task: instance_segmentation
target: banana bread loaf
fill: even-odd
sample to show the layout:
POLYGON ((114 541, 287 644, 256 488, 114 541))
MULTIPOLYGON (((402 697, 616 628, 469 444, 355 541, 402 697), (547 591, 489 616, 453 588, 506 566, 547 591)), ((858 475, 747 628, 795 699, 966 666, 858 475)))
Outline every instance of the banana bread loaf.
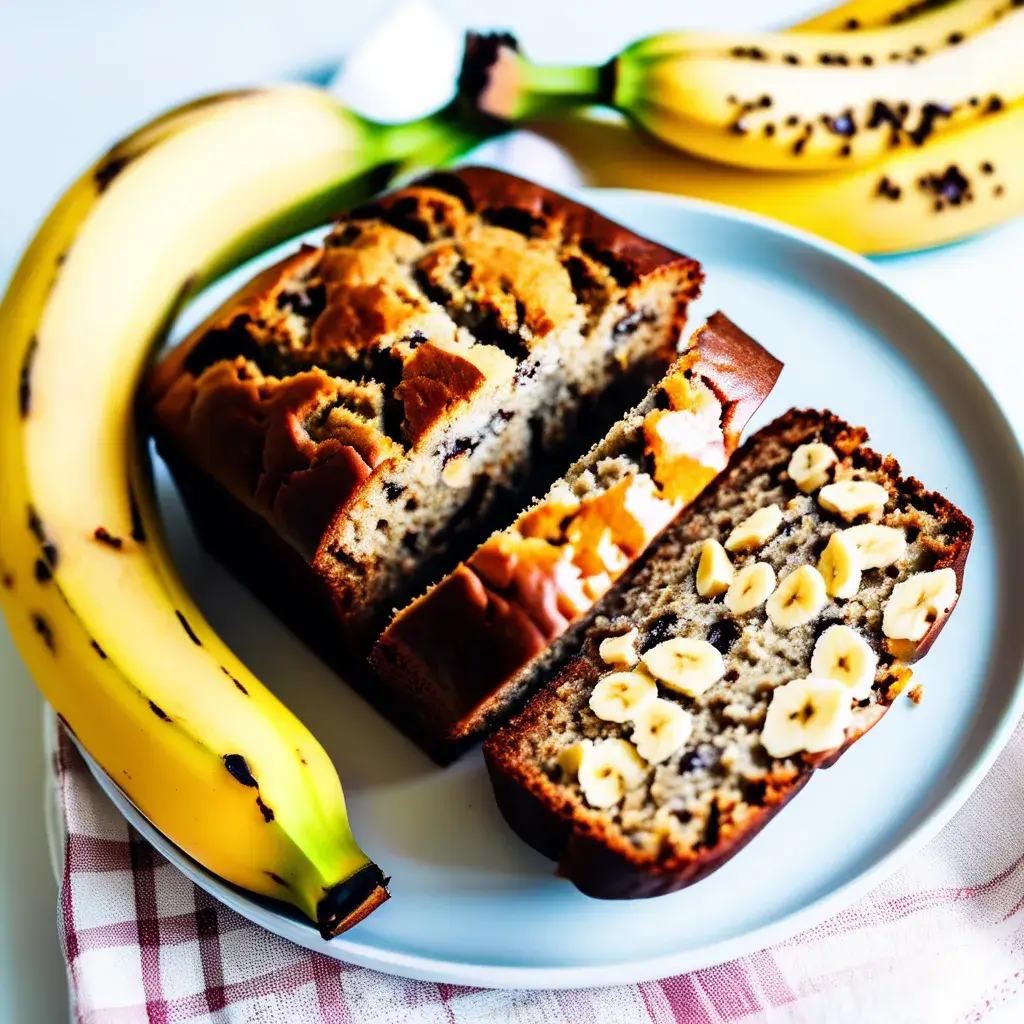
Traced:
POLYGON ((593 606, 666 524, 724 467, 747 421, 774 386, 782 365, 719 312, 694 334, 687 351, 662 380, 540 499, 523 512, 512 525, 493 534, 461 565, 394 618, 374 650, 372 663, 392 699, 409 708, 436 742, 431 749, 452 755, 510 715, 573 648, 593 606))
POLYGON ((263 273, 157 365, 147 383, 154 433, 206 544, 327 659, 346 670, 350 650, 369 650, 394 605, 417 592, 486 536, 517 490, 543 487, 657 378, 674 358, 688 303, 700 292, 700 265, 543 188, 494 170, 472 168, 430 177, 345 215, 320 248, 306 247, 263 273))
POLYGON ((945 499, 902 475, 898 463, 865 447, 866 433, 827 413, 793 410, 745 442, 718 480, 675 522, 606 599, 579 656, 526 706, 522 714, 486 741, 485 753, 497 800, 509 824, 531 845, 559 862, 559 872, 589 895, 607 898, 647 897, 681 888, 705 876, 739 850, 806 782, 815 768, 827 766, 880 719, 911 675, 908 665, 928 650, 958 599, 973 528, 970 520, 945 499))

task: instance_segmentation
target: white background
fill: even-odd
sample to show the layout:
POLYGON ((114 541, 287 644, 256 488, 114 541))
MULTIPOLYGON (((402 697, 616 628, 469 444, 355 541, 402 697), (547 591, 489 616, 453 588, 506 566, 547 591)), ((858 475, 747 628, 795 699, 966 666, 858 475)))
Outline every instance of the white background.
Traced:
MULTIPOLYGON (((391 10, 391 3, 345 0, 175 0, 0 0, 0 282, 6 280, 40 216, 61 189, 110 142, 157 111, 195 94, 265 80, 328 63, 355 46, 391 10)), ((45 768, 41 754, 40 701, 26 673, 0 679, 0 1024, 46 1024, 67 1019, 65 981, 56 936, 56 889, 46 851, 42 812, 45 768)), ((880 261, 883 274, 940 325, 986 378, 1020 434, 1024 423, 1024 335, 1021 308, 1024 219, 980 238, 929 253, 880 261)), ((713 4, 668 0, 436 0, 435 7, 451 20, 464 26, 512 28, 532 57, 563 61, 602 61, 628 40, 672 27, 755 27, 786 23, 824 5, 793 0, 718 0, 713 4)), ((430 53, 379 70, 416 92, 430 53)), ((11 664, 7 631, 0 626, 0 665, 11 664)))

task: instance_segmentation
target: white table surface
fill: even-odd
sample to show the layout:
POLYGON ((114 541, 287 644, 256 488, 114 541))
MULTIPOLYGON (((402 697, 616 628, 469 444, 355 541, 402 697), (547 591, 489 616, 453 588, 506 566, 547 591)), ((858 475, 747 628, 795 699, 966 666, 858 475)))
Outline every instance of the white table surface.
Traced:
MULTIPOLYGON (((326 63, 355 46, 393 6, 376 0, 291 0, 286 4, 264 0, 89 0, 0 0, 0 283, 6 280, 40 216, 61 190, 109 142, 156 111, 195 94, 269 79, 326 63)), ((42 807, 46 767, 41 756, 40 700, 26 671, 4 672, 0 687, 0 1024, 44 1024, 67 1020, 66 985, 56 934, 56 888, 46 851, 42 807)), ((884 276, 939 324, 987 380, 1021 437, 1024 433, 1024 330, 1020 311, 1024 252, 1023 220, 979 238, 933 252, 879 261, 884 276)), ((686 0, 544 0, 434 0, 438 11, 466 27, 511 27, 532 57, 553 60, 603 60, 628 39, 675 26, 752 27, 791 20, 825 4, 794 0, 717 0, 713 5, 686 0)), ((0 625, 0 665, 11 665, 9 635, 0 625)))

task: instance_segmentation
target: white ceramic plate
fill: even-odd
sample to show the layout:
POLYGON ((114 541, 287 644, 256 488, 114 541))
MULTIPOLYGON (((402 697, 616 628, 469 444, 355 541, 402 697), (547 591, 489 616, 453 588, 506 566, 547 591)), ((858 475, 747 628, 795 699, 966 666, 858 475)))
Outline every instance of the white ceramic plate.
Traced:
POLYGON ((905 469, 952 499, 975 520, 976 534, 957 611, 918 674, 927 692, 920 708, 905 699, 833 769, 817 774, 803 794, 722 870, 690 889, 659 899, 619 903, 592 901, 552 874, 552 864, 523 845, 504 824, 493 803, 479 752, 441 771, 338 681, 258 603, 199 550, 165 473, 158 482, 180 569, 212 621, 259 675, 312 727, 339 767, 359 841, 393 878, 391 901, 346 935, 324 945, 308 921, 214 879, 159 834, 101 771, 97 777, 128 819, 193 880, 244 916, 293 941, 351 962, 406 976, 482 986, 565 987, 634 982, 720 962, 789 936, 843 907, 894 870, 953 815, 996 756, 1020 712, 1024 603, 1013 577, 1024 563, 1024 462, 1009 427, 980 380, 932 325, 881 282, 869 264, 821 241, 754 217, 681 199, 622 191, 589 191, 584 199, 639 231, 701 259, 707 271, 706 293, 690 322, 720 308, 787 363, 780 384, 757 416, 757 427, 793 405, 825 407, 870 428, 875 446, 898 454, 905 469))

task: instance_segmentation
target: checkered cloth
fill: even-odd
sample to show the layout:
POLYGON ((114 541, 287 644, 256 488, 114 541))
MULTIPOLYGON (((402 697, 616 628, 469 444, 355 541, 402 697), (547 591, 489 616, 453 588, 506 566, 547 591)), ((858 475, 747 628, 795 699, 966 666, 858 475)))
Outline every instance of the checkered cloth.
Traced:
POLYGON ((1024 1017, 1024 724, 985 781, 954 821, 907 867, 852 908, 820 926, 749 957, 660 981, 595 990, 528 992, 492 991, 405 980, 339 962, 293 945, 245 921, 193 885, 134 832, 100 790, 67 737, 52 728, 55 842, 63 849, 60 923, 77 1021, 83 1024, 168 1024, 172 1022, 290 1024, 435 1024, 722 1024, 730 1022, 777 1024, 1011 1022, 1024 1017))

